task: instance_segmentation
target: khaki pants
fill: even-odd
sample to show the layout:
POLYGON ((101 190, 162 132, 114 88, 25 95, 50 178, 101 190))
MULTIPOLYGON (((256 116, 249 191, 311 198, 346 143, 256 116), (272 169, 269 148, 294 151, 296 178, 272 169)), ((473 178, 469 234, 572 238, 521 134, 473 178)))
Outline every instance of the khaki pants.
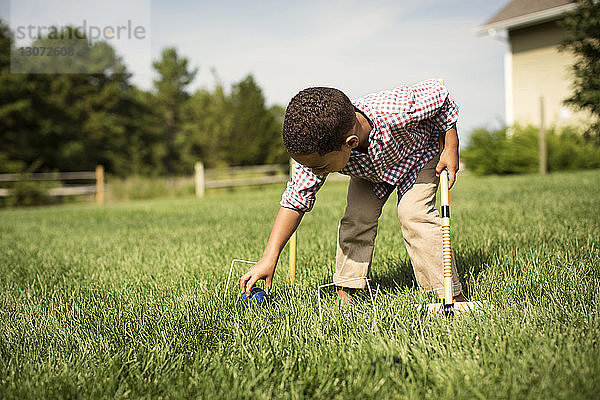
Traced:
MULTIPOLYGON (((437 292, 439 298, 443 297, 443 279, 441 219, 435 205, 437 188, 439 179, 434 172, 440 157, 436 155, 420 172, 414 185, 398 202, 398 215, 406 248, 412 263, 417 282, 424 290, 437 292)), ((360 178, 351 177, 348 189, 346 210, 338 228, 338 241, 336 259, 336 272, 334 276, 334 282, 360 277, 366 277, 370 269, 379 217, 387 198, 379 199, 373 191, 371 182, 360 178)), ((453 291, 455 297, 463 290, 459 281, 453 254, 452 253, 453 291)), ((341 282, 339 286, 354 288, 364 288, 365 284, 364 278, 347 282, 341 282)))

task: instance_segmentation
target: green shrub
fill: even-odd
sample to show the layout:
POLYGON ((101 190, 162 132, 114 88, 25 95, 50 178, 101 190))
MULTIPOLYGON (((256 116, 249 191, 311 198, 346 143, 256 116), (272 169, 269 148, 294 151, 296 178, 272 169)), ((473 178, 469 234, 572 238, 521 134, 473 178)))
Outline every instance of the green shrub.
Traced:
MULTIPOLYGON (((26 181, 18 181, 10 184, 7 188, 11 191, 9 196, 0 198, 0 207, 33 206, 53 204, 62 201, 59 197, 48 196, 48 189, 51 187, 48 182, 26 181)), ((55 183, 52 187, 56 187, 55 183)))
POLYGON ((600 168, 600 147, 595 143, 593 139, 587 138, 581 135, 574 128, 566 128, 559 134, 551 134, 548 138, 548 166, 550 171, 559 170, 600 168))
MULTIPOLYGON (((514 126, 509 136, 506 128, 491 131, 484 129, 476 129, 471 133, 469 144, 461 153, 461 158, 466 165, 467 169, 477 174, 499 174, 532 173, 538 171, 539 159, 538 147, 539 141, 539 129, 533 125, 523 126, 514 126)), ((548 171, 600 168, 600 147, 579 133, 576 128, 568 127, 561 130, 553 128, 546 131, 548 171)))

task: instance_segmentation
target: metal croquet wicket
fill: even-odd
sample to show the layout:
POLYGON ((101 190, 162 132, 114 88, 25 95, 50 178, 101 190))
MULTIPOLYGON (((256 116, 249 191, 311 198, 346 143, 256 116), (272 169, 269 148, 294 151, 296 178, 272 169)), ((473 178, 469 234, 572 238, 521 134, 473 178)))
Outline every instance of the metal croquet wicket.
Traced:
POLYGON ((256 262, 252 261, 243 260, 239 259, 233 259, 231 264, 228 276, 223 299, 225 300, 227 295, 228 289, 230 282, 231 277, 234 264, 237 262, 245 263, 250 264, 256 264, 256 262))
POLYGON ((366 283, 371 301, 373 308, 374 322, 376 318, 376 309, 374 300, 370 284, 370 280, 366 277, 359 277, 355 278, 351 278, 331 283, 318 286, 317 291, 318 300, 319 316, 321 324, 323 320, 322 315, 321 297, 320 295, 321 289, 327 287, 347 282, 364 279, 366 283))

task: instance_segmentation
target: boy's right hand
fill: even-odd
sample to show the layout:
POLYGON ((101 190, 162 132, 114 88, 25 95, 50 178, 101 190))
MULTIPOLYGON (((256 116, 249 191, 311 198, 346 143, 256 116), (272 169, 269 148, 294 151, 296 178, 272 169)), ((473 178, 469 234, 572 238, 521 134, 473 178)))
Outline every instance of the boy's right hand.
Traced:
POLYGON ((274 262, 263 258, 249 269, 247 273, 240 278, 240 286, 241 292, 246 294, 246 296, 250 297, 250 291, 256 282, 260 279, 266 279, 265 290, 268 295, 269 294, 275 269, 276 265, 276 261, 274 262))

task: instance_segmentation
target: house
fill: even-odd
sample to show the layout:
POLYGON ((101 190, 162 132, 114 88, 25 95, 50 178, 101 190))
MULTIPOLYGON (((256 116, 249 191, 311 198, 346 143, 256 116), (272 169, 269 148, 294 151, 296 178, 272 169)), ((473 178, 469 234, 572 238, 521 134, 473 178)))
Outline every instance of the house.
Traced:
POLYGON ((574 58, 570 51, 559 51, 558 47, 566 35, 565 29, 557 22, 577 6, 571 0, 512 0, 508 4, 477 29, 479 34, 487 34, 496 38, 501 31, 508 42, 509 47, 504 59, 505 81, 505 107, 506 123, 508 127, 515 123, 540 125, 543 105, 544 126, 576 124, 590 118, 587 114, 574 111, 562 102, 572 94, 572 66, 574 58))

